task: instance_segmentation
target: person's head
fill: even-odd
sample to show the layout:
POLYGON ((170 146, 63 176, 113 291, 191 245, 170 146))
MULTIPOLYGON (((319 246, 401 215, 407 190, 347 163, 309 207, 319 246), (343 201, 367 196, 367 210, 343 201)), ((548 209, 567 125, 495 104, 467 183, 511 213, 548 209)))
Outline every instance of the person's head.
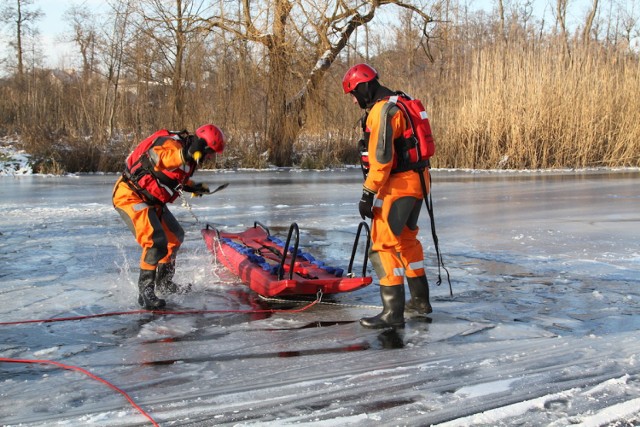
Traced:
POLYGON ((216 153, 222 153, 225 146, 225 137, 222 131, 214 125, 210 124, 206 124, 199 127, 195 132, 195 138, 190 147, 189 152, 196 161, 199 161, 201 157, 207 158, 216 153))
POLYGON ((374 96, 380 85, 378 81, 378 72, 368 64, 362 63, 351 67, 346 73, 342 82, 343 89, 345 94, 350 93, 361 108, 365 109, 371 106, 375 100, 374 96))

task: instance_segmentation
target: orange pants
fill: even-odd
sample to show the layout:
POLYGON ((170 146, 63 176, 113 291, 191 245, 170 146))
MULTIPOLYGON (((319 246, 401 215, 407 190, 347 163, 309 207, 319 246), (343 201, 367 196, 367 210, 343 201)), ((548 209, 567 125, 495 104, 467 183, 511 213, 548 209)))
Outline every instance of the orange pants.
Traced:
POLYGON ((165 204, 159 205, 148 205, 121 177, 115 184, 113 195, 113 205, 135 237, 142 250, 140 261, 140 268, 146 270, 154 270, 158 263, 167 263, 173 260, 184 239, 184 230, 165 204))
MULTIPOLYGON (((417 224, 423 201, 423 193, 419 173, 412 170, 391 175, 383 187, 379 190, 374 203, 371 233, 372 245, 370 251, 370 259, 382 286, 402 285, 405 277, 418 277, 425 276, 423 247, 417 237, 419 230, 417 224)), ((425 179, 426 190, 429 191, 429 176, 426 170, 423 175, 425 179)))

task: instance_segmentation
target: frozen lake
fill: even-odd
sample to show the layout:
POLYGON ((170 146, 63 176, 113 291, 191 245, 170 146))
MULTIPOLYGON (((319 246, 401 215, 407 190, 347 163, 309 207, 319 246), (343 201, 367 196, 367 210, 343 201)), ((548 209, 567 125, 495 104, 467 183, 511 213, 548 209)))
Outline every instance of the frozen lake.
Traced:
POLYGON ((81 372, 29 361, 52 361, 84 369, 124 391, 161 426, 259 425, 380 426, 412 425, 495 426, 639 425, 640 421, 640 238, 640 171, 530 172, 496 172, 434 171, 433 195, 441 253, 452 278, 453 298, 446 283, 435 288, 436 268, 426 209, 421 216, 421 239, 430 258, 428 268, 434 312, 429 319, 409 319, 404 329, 379 331, 362 328, 357 320, 381 311, 377 285, 333 297, 297 313, 307 302, 262 300, 226 271, 207 250, 199 231, 208 223, 238 231, 260 221, 282 238, 293 220, 299 224, 304 251, 346 269, 357 224, 362 177, 358 168, 320 172, 296 171, 199 172, 195 178, 215 186, 229 181, 229 187, 211 196, 187 199, 190 209, 177 202, 170 208, 188 233, 178 260, 176 282, 193 283, 193 293, 168 297, 169 308, 177 313, 164 315, 140 312, 136 302, 139 248, 110 203, 115 175, 0 177, 0 424, 8 426, 82 425, 121 426, 152 425, 121 394, 81 372), (39 319, 94 317, 56 322, 32 322, 39 319), (270 307, 285 311, 269 314, 270 307))

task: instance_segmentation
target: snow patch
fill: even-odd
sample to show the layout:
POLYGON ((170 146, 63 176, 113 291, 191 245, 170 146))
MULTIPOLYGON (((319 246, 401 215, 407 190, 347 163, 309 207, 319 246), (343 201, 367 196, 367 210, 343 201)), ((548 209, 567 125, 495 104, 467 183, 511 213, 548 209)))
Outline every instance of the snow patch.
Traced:
POLYGON ((465 397, 479 397, 491 394, 497 393, 504 392, 509 390, 511 385, 516 379, 509 379, 507 380, 502 380, 470 386, 463 387, 454 393, 456 396, 465 397))
POLYGON ((29 175, 33 173, 32 167, 30 163, 30 156, 21 150, 18 150, 14 147, 15 141, 9 140, 5 137, 5 138, 0 139, 0 176, 29 175))
POLYGON ((35 352, 34 351, 34 356, 38 357, 47 356, 57 353, 60 349, 60 347, 56 346, 39 350, 35 352))

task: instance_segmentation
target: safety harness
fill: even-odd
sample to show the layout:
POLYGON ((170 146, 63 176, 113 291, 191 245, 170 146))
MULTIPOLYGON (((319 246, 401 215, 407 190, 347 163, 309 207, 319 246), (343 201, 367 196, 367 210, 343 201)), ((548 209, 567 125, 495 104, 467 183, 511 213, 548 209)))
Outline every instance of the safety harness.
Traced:
POLYGON ((186 131, 172 132, 163 129, 155 133, 141 142, 127 159, 126 167, 123 173, 123 181, 135 192, 151 204, 162 204, 171 202, 177 198, 182 187, 192 175, 195 170, 195 164, 190 163, 186 165, 186 169, 179 168, 171 171, 160 171, 156 170, 150 157, 149 151, 154 147, 161 145, 169 138, 182 141, 186 131))

